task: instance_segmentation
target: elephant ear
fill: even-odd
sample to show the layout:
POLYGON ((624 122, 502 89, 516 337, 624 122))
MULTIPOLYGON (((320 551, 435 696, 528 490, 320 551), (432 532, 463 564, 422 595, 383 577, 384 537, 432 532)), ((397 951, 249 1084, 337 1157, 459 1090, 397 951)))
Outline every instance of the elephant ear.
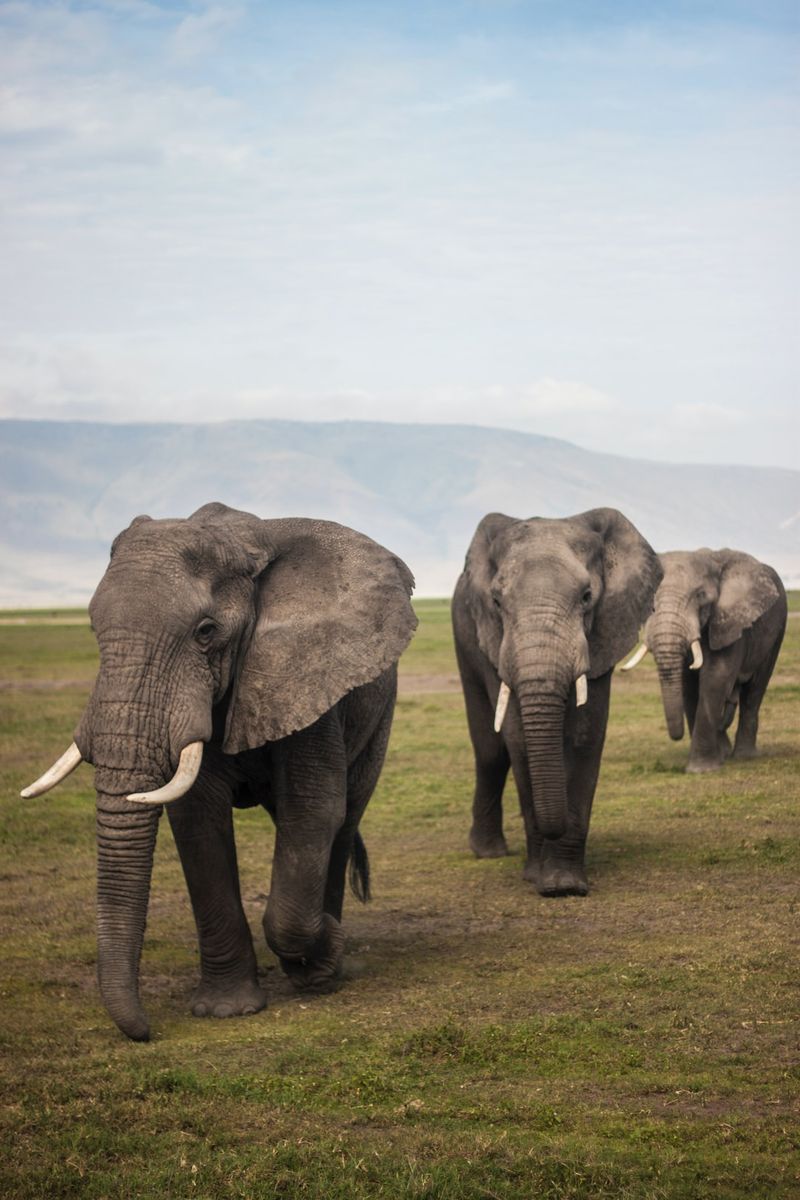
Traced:
POLYGON ((250 560, 262 568, 256 576, 256 616, 251 636, 237 670, 223 748, 228 754, 253 749, 267 741, 280 739, 313 723, 349 691, 372 680, 397 661, 418 625, 410 601, 414 577, 402 561, 366 536, 336 523, 300 518, 264 520, 216 505, 201 509, 193 518, 222 524, 230 537, 239 537, 250 560))
POLYGON ((583 521, 602 538, 603 593, 594 611, 593 625, 589 635, 590 677, 596 678, 604 674, 632 649, 638 638, 640 628, 651 613, 656 590, 663 576, 663 571, 656 553, 631 522, 618 510, 611 508, 597 508, 572 519, 583 521))
POLYGON ((517 523, 517 519, 498 513, 489 513, 480 521, 467 552, 463 576, 467 584, 467 606, 476 626, 479 648, 497 669, 503 633, 501 619, 492 598, 491 586, 497 567, 493 554, 492 545, 495 538, 511 526, 517 523))
POLYGON ((709 645, 712 650, 719 650, 732 644, 780 599, 780 590, 773 570, 750 555, 729 549, 724 549, 711 554, 719 573, 719 595, 712 609, 708 626, 709 645))

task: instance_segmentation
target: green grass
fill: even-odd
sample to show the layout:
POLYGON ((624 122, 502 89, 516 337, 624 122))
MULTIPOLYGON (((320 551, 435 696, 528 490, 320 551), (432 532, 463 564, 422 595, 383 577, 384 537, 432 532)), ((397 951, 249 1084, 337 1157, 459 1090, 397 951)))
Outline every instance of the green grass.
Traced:
POLYGON ((705 776, 684 775, 687 746, 667 739, 652 664, 614 678, 611 719, 587 854, 592 892, 587 899, 543 900, 521 881, 522 824, 512 794, 506 807, 510 857, 478 863, 466 849, 472 769, 445 602, 420 601, 420 632, 401 663, 401 691, 386 769, 362 827, 370 851, 375 898, 367 907, 350 900, 345 915, 348 978, 338 994, 312 999, 295 996, 264 945, 259 925, 267 892, 272 835, 266 815, 251 809, 236 816, 244 898, 270 1003, 258 1016, 215 1023, 187 1015, 197 958, 193 924, 177 857, 166 827, 159 842, 140 983, 155 1037, 145 1046, 123 1040, 99 1003, 94 978, 94 821, 90 769, 84 766, 45 799, 23 802, 17 795, 67 744, 80 714, 97 660, 93 640, 85 625, 0 625, 2 957, 0 985, 3 1102, 0 1189, 4 1197, 270 1197, 608 1200, 793 1197, 800 1191, 797 932, 800 855, 800 623, 792 619, 762 715, 760 759, 705 776))

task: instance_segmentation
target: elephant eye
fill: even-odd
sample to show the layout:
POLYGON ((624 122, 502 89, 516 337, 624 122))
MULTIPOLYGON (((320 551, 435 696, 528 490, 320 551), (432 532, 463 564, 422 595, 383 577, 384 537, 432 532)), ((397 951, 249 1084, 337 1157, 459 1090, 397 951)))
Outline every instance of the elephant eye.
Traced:
POLYGON ((591 588, 586 588, 582 594, 581 598, 581 602, 584 607, 588 607, 592 601, 592 595, 591 588))
POLYGON ((212 620, 203 620, 195 631, 195 639, 202 648, 207 648, 217 631, 217 626, 212 620))

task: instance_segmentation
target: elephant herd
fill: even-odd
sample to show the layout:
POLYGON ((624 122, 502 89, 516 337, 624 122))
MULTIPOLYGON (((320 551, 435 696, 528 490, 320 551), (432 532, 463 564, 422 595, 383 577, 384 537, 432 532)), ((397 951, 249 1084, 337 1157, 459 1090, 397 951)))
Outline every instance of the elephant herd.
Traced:
MULTIPOLYGON (((267 941, 296 988, 320 991, 336 986, 343 952, 342 913, 346 876, 360 899, 369 895, 369 866, 358 825, 382 769, 394 711, 398 659, 413 635, 412 574, 401 560, 366 536, 331 522, 297 518, 266 520, 212 502, 183 521, 138 517, 113 542, 110 562, 89 606, 101 660, 93 691, 69 749, 23 796, 40 796, 85 760, 96 768, 98 980, 104 1003, 120 1030, 135 1041, 149 1038, 148 1022, 139 1000, 138 977, 159 816, 166 807, 189 890, 198 933, 201 970, 191 1007, 196 1016, 255 1013, 267 1003, 240 894, 231 809, 262 804, 276 827, 271 891, 263 923, 267 941)), ((645 633, 628 669, 649 649, 657 663, 670 737, 681 738, 685 719, 692 738, 687 771, 704 771, 755 752, 759 708, 778 654, 786 623, 786 596, 777 573, 748 555, 730 550, 656 553, 631 522, 615 509, 599 508, 569 518, 520 520, 490 513, 478 525, 452 600, 454 637, 476 767, 470 846, 479 858, 506 854, 501 797, 511 768, 524 820, 527 849, 524 876, 544 896, 586 894, 585 846, 607 724, 612 670, 645 633), (738 705, 740 716, 733 750, 727 732, 738 705)))

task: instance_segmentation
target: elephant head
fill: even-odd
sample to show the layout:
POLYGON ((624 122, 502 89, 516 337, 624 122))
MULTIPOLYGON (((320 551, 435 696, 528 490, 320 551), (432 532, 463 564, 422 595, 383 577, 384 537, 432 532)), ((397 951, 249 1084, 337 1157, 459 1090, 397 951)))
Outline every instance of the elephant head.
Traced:
POLYGON ((683 674, 685 666, 698 671, 704 662, 703 650, 718 651, 734 644, 780 597, 771 569, 746 553, 725 549, 715 551, 702 547, 695 551, 673 551, 659 555, 664 575, 656 595, 654 610, 644 629, 642 645, 632 665, 649 649, 656 660, 669 736, 679 741, 684 733, 683 674))
POLYGON ((227 755, 250 751, 309 726, 350 690, 376 678, 399 658, 417 624, 409 600, 413 579, 403 563, 367 537, 334 523, 304 519, 264 520, 214 502, 184 520, 137 518, 113 543, 110 563, 90 603, 90 614, 100 651, 100 670, 70 751, 23 795, 40 795, 84 759, 94 765, 97 797, 98 894, 98 975, 102 996, 114 1020, 130 1037, 147 1037, 147 1024, 138 999, 138 969, 148 902, 153 852, 161 805, 188 792, 200 769, 204 745, 212 740, 227 755))
POLYGON ((467 602, 475 624, 480 648, 502 680, 495 728, 502 724, 504 703, 512 692, 518 701, 538 827, 544 837, 559 838, 567 824, 566 787, 563 747, 564 723, 568 705, 585 703, 588 680, 604 676, 635 642, 641 623, 649 613, 661 573, 655 552, 629 521, 615 509, 599 508, 565 519, 519 519, 492 513, 481 521, 469 549, 465 566, 467 602))

